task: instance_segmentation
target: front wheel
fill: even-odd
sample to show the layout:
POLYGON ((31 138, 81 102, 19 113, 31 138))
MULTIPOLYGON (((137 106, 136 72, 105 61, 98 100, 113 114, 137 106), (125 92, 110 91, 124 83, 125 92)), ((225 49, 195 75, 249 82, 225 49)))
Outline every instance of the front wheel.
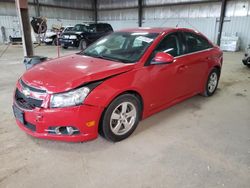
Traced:
POLYGON ((137 97, 131 94, 125 94, 118 97, 113 101, 111 103, 106 110, 103 115, 102 121, 100 126, 102 134, 105 138, 111 141, 116 142, 123 140, 130 136, 136 128, 139 122, 141 111, 141 107, 140 102, 137 97))
POLYGON ((202 94, 207 97, 212 96, 215 92, 217 88, 219 80, 220 72, 218 69, 214 68, 210 73, 207 80, 204 93, 202 94))
POLYGON ((79 49, 82 50, 86 49, 87 47, 87 42, 83 39, 81 39, 79 43, 79 49))

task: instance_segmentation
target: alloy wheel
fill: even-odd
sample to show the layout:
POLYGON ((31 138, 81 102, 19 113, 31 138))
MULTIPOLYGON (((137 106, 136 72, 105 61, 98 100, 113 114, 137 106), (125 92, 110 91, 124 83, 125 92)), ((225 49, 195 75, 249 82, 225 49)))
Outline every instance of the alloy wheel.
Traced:
POLYGON ((118 135, 123 135, 127 133, 133 126, 135 123, 137 112, 135 106, 130 102, 122 102, 114 109, 111 115, 110 122, 110 127, 113 134, 118 135))
POLYGON ((216 72, 214 72, 210 75, 208 85, 208 91, 211 93, 213 93, 216 88, 218 80, 218 76, 217 76, 216 72))

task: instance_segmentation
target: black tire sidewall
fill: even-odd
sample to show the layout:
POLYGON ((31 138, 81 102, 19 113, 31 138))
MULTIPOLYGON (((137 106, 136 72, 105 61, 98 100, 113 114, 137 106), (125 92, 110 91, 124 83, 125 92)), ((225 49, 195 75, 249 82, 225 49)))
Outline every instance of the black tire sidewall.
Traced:
POLYGON ((102 119, 101 126, 101 135, 105 137, 107 139, 114 142, 117 142, 127 138, 128 137, 133 133, 137 126, 139 122, 141 113, 141 106, 140 102, 137 97, 131 94, 124 94, 120 96, 119 96, 111 102, 107 109, 105 111, 102 119), (112 132, 110 126, 110 119, 113 111, 118 105, 122 103, 123 102, 130 102, 135 106, 137 114, 135 122, 133 126, 128 132, 123 135, 117 135, 112 132))
POLYGON ((85 39, 81 39, 79 43, 79 48, 80 50, 85 50, 87 47, 87 43, 85 39), (83 49, 82 44, 84 42, 86 42, 86 47, 83 49))
POLYGON ((247 64, 246 66, 249 68, 250 68, 250 64, 249 65, 248 63, 250 63, 250 56, 249 58, 248 56, 246 63, 247 61, 247 64))
POLYGON ((55 38, 57 37, 53 38, 52 45, 58 46, 57 45, 57 38, 55 38))
POLYGON ((211 96, 216 92, 219 81, 220 76, 219 71, 218 69, 214 68, 209 74, 206 84, 205 91, 204 95, 208 97, 211 96), (211 74, 215 73, 214 72, 217 74, 217 84, 213 92, 210 92, 208 88, 208 86, 210 79, 211 74))

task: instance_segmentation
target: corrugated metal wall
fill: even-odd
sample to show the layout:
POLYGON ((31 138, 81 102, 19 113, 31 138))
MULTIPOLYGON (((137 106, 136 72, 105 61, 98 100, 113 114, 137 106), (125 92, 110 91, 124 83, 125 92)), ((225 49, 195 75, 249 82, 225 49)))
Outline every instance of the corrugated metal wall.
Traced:
POLYGON ((216 18, 191 18, 187 19, 183 18, 182 19, 172 18, 173 19, 155 20, 146 20, 143 22, 143 26, 146 27, 164 27, 162 26, 171 27, 177 27, 175 26, 189 28, 197 30, 205 34, 210 40, 214 42, 216 41, 216 37, 215 33, 216 33, 215 29, 216 25, 216 18))
MULTIPOLYGON (((146 6, 166 4, 176 3, 181 2, 181 3, 190 2, 190 0, 144 0, 143 3, 144 7, 143 10, 143 19, 142 26, 153 27, 160 27, 164 26, 169 27, 174 27, 177 25, 180 27, 186 27, 196 29, 208 36, 213 42, 216 42, 218 27, 218 19, 220 15, 221 2, 206 3, 207 0, 202 0, 205 2, 189 5, 177 5, 169 6, 147 7, 146 6)), ((99 10, 98 17, 99 20, 111 23, 114 29, 121 29, 127 27, 138 27, 138 11, 136 7, 138 6, 138 0, 129 0, 125 1, 113 0, 100 0, 98 6, 99 10), (123 7, 127 9, 113 10, 113 9, 123 7)), ((236 33, 241 39, 241 49, 244 49, 250 41, 250 37, 249 33, 250 29, 250 0, 229 0, 226 9, 226 19, 231 21, 226 21, 223 32, 228 35, 236 33)), ((193 0, 193 2, 198 1, 200 2, 200 0, 193 0)))
MULTIPOLYGON (((93 10, 84 10, 93 8, 93 2, 90 0, 73 0, 69 1, 61 0, 38 0, 42 4, 46 4, 46 6, 40 6, 40 15, 48 18, 47 23, 49 29, 54 24, 70 25, 74 25, 78 23, 93 21, 94 17, 93 16, 93 10), (54 6, 59 6, 70 7, 68 8, 57 8, 54 6), (74 10, 75 7, 78 10, 74 10), (82 8, 83 10, 79 10, 82 8)), ((0 2, 0 27, 4 25, 6 32, 7 39, 11 33, 12 36, 13 34, 20 35, 19 22, 16 11, 15 4, 13 3, 0 2)), ((35 6, 29 4, 29 16, 36 16, 35 6)), ((0 31, 0 43, 4 42, 3 41, 2 34, 0 31)), ((33 0, 29 0, 29 2, 34 2, 33 0)))
MULTIPOLYGON (((182 5, 147 7, 145 6, 168 4, 182 2, 180 3, 190 2, 190 0, 143 0, 143 21, 142 26, 154 27, 159 26, 174 27, 176 26, 194 28, 206 34, 212 41, 216 41, 218 26, 218 18, 220 15, 221 2, 206 3, 207 0, 203 0, 205 2, 189 5, 184 4, 182 5)), ((93 5, 93 0, 73 0, 69 1, 61 0, 38 0, 42 4, 52 5, 51 7, 47 6, 41 6, 41 15, 48 17, 48 26, 52 25, 54 22, 58 23, 62 22, 66 25, 74 25, 75 23, 94 20, 93 5), (61 6, 67 6, 72 8, 76 7, 78 10, 72 10, 65 8, 55 8, 54 5, 61 6), (79 10, 79 8, 87 9, 89 10, 79 10)), ((117 30, 128 27, 138 27, 138 0, 98 0, 98 20, 101 22, 107 22, 111 23, 114 29, 117 30)), ((245 48, 250 41, 250 37, 249 33, 250 29, 250 0, 229 0, 226 9, 226 23, 225 21, 223 32, 229 35, 236 33, 241 37, 241 49, 245 48)), ((16 17, 10 17, 16 15, 15 5, 12 3, 0 3, 0 26, 4 25, 9 30, 14 29, 18 27, 16 17)), ((34 6, 30 6, 30 15, 35 16, 36 14, 34 6)), ((192 0, 193 2, 202 1, 200 0, 192 0)), ((33 0, 29 0, 29 2, 34 2, 33 0)), ((2 37, 0 35, 0 42, 2 37)))

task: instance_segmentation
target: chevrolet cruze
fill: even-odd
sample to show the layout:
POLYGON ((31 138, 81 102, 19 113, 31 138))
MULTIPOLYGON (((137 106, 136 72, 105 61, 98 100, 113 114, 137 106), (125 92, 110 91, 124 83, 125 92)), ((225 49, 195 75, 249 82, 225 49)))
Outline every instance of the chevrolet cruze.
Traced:
POLYGON ((34 137, 74 142, 95 139, 99 134, 111 141, 120 141, 130 136, 136 128, 140 120, 195 95, 200 94, 207 96, 213 95, 216 90, 220 76, 223 58, 221 50, 210 42, 206 37, 197 31, 181 28, 140 28, 138 29, 128 29, 113 33, 99 40, 83 51, 75 54, 47 61, 37 65, 25 72, 17 82, 14 95, 13 110, 18 126, 26 132, 34 137))

